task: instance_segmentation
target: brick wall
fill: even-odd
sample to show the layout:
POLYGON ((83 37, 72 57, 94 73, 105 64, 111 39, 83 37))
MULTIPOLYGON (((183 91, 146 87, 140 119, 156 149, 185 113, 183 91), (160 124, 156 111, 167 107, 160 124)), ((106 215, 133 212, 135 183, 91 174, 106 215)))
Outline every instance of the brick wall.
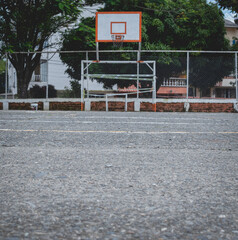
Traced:
POLYGON ((68 111, 66 110, 70 111, 72 110, 75 111, 81 111, 81 102, 50 102, 49 105, 49 110, 63 110, 68 111))
MULTIPOLYGON (((32 110, 31 105, 31 103, 22 103, 16 102, 13 102, 9 103, 9 110, 32 110)), ((43 110, 43 102, 38 102, 38 110, 43 110)))
MULTIPOLYGON (((190 107, 189 112, 228 112, 232 113, 236 111, 234 108, 233 103, 190 103, 190 107)), ((81 111, 81 102, 49 102, 49 110, 64 110, 81 111)), ((184 107, 184 103, 156 103, 156 112, 183 112, 185 111, 184 107)), ((9 102, 9 110, 31 110, 31 103, 9 102)), ((109 111, 125 111, 125 102, 109 102, 108 105, 109 111)), ((106 105, 105 101, 100 101, 96 102, 91 102, 91 111, 106 111, 106 105)), ((153 112, 152 103, 146 102, 140 102, 140 111, 144 111, 153 112)), ((134 111, 134 102, 129 102, 127 106, 127 111, 134 111)), ((38 110, 43 110, 43 102, 38 102, 38 110)), ((4 103, 0 102, 0 110, 3 110, 3 104, 4 103)))
POLYGON ((184 107, 184 103, 157 103, 156 106, 156 111, 159 112, 183 112, 185 111, 184 107))
POLYGON ((190 103, 190 106, 189 111, 192 112, 235 112, 234 107, 232 103, 190 103))
MULTIPOLYGON (((125 102, 108 102, 108 110, 111 111, 125 111, 125 102)), ((91 111, 106 111, 106 103, 104 102, 91 102, 91 111)), ((127 105, 127 111, 134 111, 134 102, 129 102, 127 105)))
POLYGON ((91 111, 106 111, 106 103, 104 102, 91 102, 91 111))
POLYGON ((140 111, 145 111, 152 112, 153 111, 152 107, 152 103, 145 102, 141 102, 140 105, 140 111))

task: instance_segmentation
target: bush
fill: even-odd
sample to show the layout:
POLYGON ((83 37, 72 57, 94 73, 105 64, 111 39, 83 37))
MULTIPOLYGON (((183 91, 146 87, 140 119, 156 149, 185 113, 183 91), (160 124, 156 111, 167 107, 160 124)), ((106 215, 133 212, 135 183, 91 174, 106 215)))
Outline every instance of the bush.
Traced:
POLYGON ((62 97, 65 98, 80 98, 81 96, 81 85, 78 80, 73 80, 71 81, 70 82, 71 88, 65 87, 63 92, 62 90, 62 97))
POLYGON ((71 81, 70 82, 73 96, 74 97, 78 98, 81 97, 81 85, 78 80, 73 80, 71 81))
MULTIPOLYGON (((30 98, 46 98, 46 86, 41 87, 37 85, 35 85, 31 88, 30 88, 29 92, 30 98)), ((57 92, 54 86, 52 85, 48 85, 48 96, 49 98, 53 98, 57 97, 57 92)))

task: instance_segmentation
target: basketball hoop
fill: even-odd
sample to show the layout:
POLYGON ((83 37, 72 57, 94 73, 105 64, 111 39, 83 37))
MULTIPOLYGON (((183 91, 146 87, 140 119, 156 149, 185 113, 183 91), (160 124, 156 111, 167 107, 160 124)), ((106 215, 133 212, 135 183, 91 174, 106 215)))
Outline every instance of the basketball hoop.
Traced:
POLYGON ((124 38, 126 36, 119 34, 121 35, 116 34, 112 34, 111 37, 112 37, 113 47, 118 48, 122 47, 123 46, 124 38))

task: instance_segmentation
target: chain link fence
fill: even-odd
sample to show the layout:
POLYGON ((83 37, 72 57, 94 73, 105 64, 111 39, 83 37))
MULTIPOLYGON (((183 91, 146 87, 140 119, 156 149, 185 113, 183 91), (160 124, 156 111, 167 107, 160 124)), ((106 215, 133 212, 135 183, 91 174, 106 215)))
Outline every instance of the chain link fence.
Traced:
MULTIPOLYGON (((106 94, 110 94, 131 93, 130 97, 151 98, 152 92, 136 94, 139 89, 152 89, 152 82, 145 78, 152 72, 142 61, 156 61, 155 75, 156 79, 156 98, 179 98, 183 99, 200 98, 205 98, 238 99, 237 82, 237 52, 216 52, 194 51, 164 51, 152 50, 148 51, 144 50, 140 51, 120 50, 105 51, 101 50, 99 54, 100 61, 118 61, 118 64, 99 64, 95 63, 90 65, 87 71, 90 76, 86 84, 85 81, 83 94, 91 97, 98 96, 104 97, 106 94), (120 64, 119 61, 136 61, 136 64, 120 64)), ((96 51, 64 52, 58 52, 26 53, 9 53, 2 57, 0 61, 0 97, 8 99, 15 98, 81 98, 81 61, 84 60, 92 61, 96 60, 96 51)))

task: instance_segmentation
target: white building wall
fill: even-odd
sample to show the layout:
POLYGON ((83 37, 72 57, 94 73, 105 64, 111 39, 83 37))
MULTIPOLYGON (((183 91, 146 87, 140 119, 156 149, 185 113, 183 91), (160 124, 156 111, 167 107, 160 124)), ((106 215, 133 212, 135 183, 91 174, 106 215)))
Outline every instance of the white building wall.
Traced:
POLYGON ((69 88, 70 86, 70 82, 71 78, 66 73, 65 74, 66 68, 65 64, 64 66, 60 59, 59 54, 55 54, 53 58, 49 60, 48 64, 49 74, 48 73, 49 84, 53 85, 57 90, 61 90, 65 89, 65 87, 69 88))

